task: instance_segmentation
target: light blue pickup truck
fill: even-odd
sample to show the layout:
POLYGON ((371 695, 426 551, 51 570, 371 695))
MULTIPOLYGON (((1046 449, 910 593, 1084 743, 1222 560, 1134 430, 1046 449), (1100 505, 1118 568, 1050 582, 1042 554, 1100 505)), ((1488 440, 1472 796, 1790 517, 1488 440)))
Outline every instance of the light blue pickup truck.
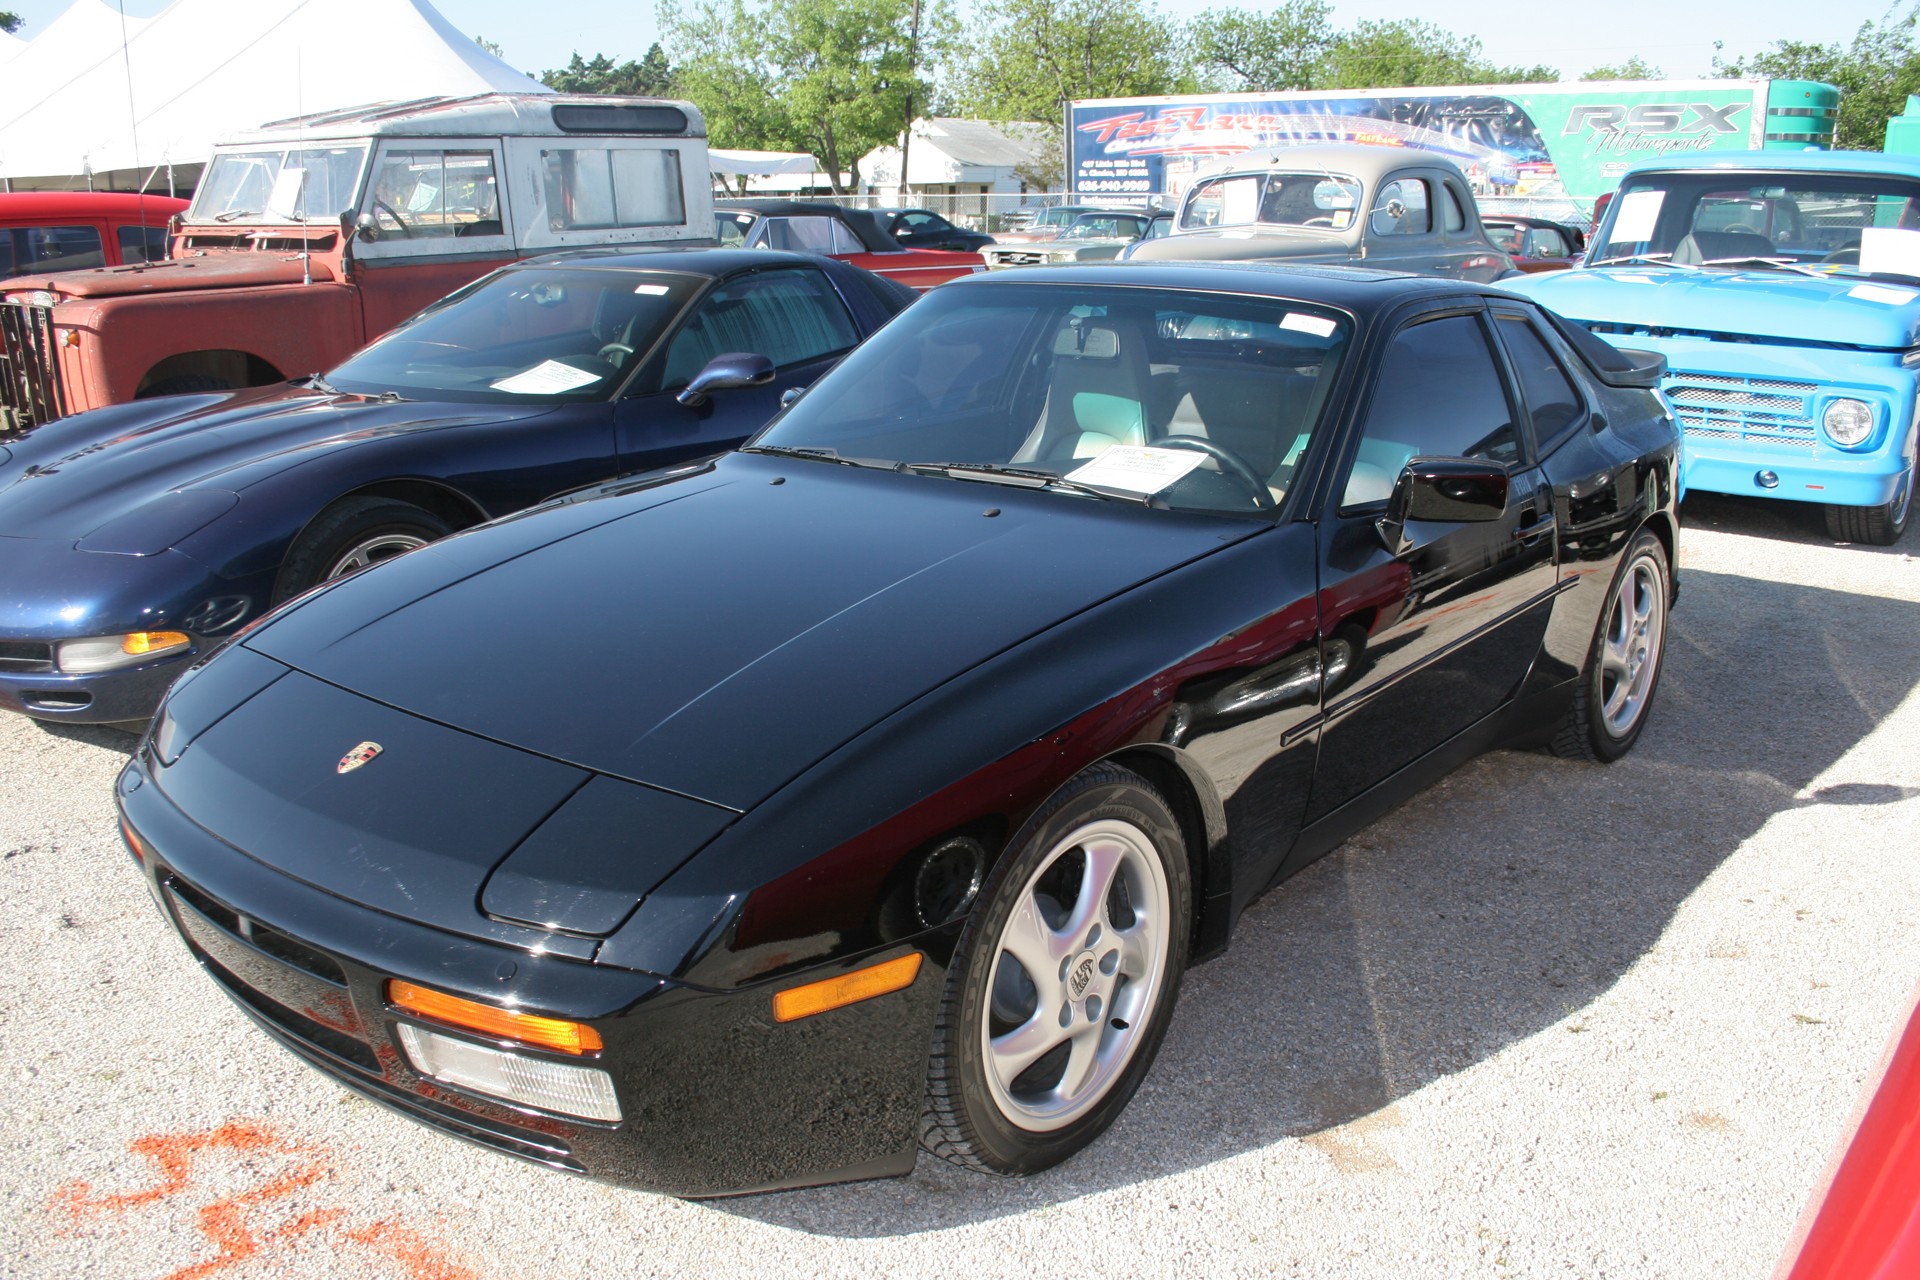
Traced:
POLYGON ((1920 376, 1920 158, 1867 153, 1758 151, 1669 158, 1636 166, 1625 175, 1579 268, 1502 282, 1621 346, 1657 350, 1669 360, 1663 389, 1683 428, 1683 484, 1691 489, 1822 503, 1830 536, 1841 541, 1888 545, 1900 538, 1911 516, 1916 478, 1916 378, 1920 376))

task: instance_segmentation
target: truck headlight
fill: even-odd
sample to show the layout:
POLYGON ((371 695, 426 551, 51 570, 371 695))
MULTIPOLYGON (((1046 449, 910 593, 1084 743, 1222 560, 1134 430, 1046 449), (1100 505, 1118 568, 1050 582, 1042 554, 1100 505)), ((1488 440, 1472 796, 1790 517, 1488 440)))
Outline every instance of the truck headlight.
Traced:
POLYGON ((1844 398, 1832 401, 1823 414, 1823 425, 1827 434, 1835 443, 1844 447, 1854 447, 1868 439, 1874 427, 1874 415, 1872 407, 1864 401, 1844 398))

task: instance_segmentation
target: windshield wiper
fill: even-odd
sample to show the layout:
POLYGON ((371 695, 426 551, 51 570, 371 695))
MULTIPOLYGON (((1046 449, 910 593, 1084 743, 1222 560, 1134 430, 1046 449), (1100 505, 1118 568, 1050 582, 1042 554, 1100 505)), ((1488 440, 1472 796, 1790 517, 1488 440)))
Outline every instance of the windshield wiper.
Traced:
POLYGON ((799 447, 762 444, 743 447, 741 451, 827 462, 841 465, 886 470, 895 470, 895 464, 881 460, 840 456, 835 449, 823 447, 799 447))
POLYGON ((226 223, 242 218, 258 216, 261 211, 243 210, 230 210, 214 215, 213 220, 220 223, 226 223))
POLYGON ((309 377, 304 384, 306 388, 318 391, 327 395, 339 395, 344 394, 327 382, 323 376, 316 372, 309 377))
POLYGON ((900 463, 898 469, 915 474, 938 474, 954 478, 1013 484, 1018 487, 1039 489, 1060 488, 1103 498, 1152 505, 1152 495, 1091 485, 1042 469, 981 462, 900 463))
POLYGON ((1596 261, 1590 265, 1596 267, 1611 265, 1651 265, 1686 270, 1698 270, 1693 264, 1673 262, 1668 254, 1631 254, 1607 258, 1596 261))
POLYGON ((1700 265, 1704 267, 1719 266, 1764 266, 1774 269, 1790 271, 1817 278, 1825 278, 1829 273, 1816 270, 1804 264, 1785 258, 1758 256, 1747 256, 1703 261, 1700 265))

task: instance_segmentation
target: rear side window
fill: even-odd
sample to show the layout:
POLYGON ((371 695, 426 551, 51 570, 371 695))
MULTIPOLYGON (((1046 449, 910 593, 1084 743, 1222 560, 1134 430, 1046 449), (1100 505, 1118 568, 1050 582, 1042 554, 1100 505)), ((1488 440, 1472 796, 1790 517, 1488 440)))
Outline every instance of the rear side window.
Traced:
POLYGON ((1504 340, 1532 420, 1535 435, 1544 451, 1566 433, 1583 416, 1584 408, 1580 395, 1544 340, 1527 320, 1519 316, 1500 313, 1498 331, 1504 340))
POLYGON ((1464 229, 1466 222, 1464 213, 1459 197, 1451 187, 1443 183, 1440 188, 1442 195, 1441 205, 1444 219, 1443 225, 1446 232, 1456 232, 1464 229))
POLYGON ((831 256, 866 252, 865 247, 839 219, 828 215, 768 217, 748 241, 749 247, 761 247, 789 251, 814 253, 831 256))
POLYGON ((1507 464, 1521 460, 1520 440, 1504 382, 1478 316, 1458 315, 1412 324, 1396 335, 1382 359, 1359 448, 1341 502, 1344 508, 1386 501, 1402 468, 1414 457, 1471 457, 1507 464))
POLYGON ((130 264, 160 261, 166 257, 168 236, 165 227, 118 227, 115 232, 122 264, 130 264))
POLYGON ((601 148, 543 149, 547 208, 553 231, 676 225, 686 220, 678 150, 670 148, 601 148))
POLYGON ((102 239, 99 230, 88 226, 48 226, 22 228, 11 231, 13 260, 9 274, 28 274, 105 266, 102 239))

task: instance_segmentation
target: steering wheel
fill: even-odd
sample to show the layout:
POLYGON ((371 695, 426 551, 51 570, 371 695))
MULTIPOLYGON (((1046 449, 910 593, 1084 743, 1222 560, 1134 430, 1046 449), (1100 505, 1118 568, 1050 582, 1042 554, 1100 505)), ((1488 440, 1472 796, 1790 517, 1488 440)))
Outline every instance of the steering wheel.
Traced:
POLYGON ((1146 441, 1146 447, 1187 448, 1204 454, 1221 464, 1221 475, 1230 474, 1245 484, 1254 498, 1256 508, 1269 509, 1276 505, 1265 480, 1245 459, 1209 438, 1189 435, 1163 435, 1146 441))
POLYGON ((613 364, 619 364, 622 360, 632 357, 634 353, 634 347, 624 343, 613 341, 602 346, 597 353, 598 358, 613 364))
POLYGON ((1819 260, 1822 264, 1830 264, 1855 265, 1860 261, 1860 249, 1858 245, 1843 247, 1827 254, 1819 260))
POLYGON ((1332 228, 1336 224, 1331 216, 1317 216, 1304 221, 1300 225, 1307 227, 1323 227, 1332 228))
POLYGON ((413 237, 413 230, 396 209, 383 199, 376 198, 373 202, 371 208, 376 212, 384 211, 394 222, 398 231, 405 237, 413 237))

